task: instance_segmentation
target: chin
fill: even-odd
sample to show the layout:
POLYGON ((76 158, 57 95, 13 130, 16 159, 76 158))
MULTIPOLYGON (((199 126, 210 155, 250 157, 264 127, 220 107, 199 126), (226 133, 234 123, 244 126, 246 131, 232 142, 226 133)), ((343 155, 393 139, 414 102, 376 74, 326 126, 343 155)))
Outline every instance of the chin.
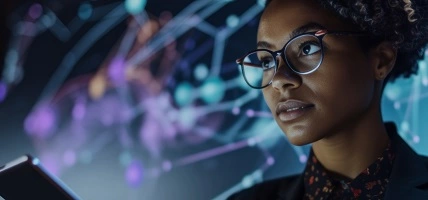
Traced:
POLYGON ((296 146, 301 146, 305 145, 310 144, 317 141, 319 139, 313 138, 314 134, 310 134, 310 131, 305 129, 305 126, 301 125, 300 126, 296 125, 292 126, 287 126, 287 128, 283 127, 280 126, 285 135, 290 143, 296 146))

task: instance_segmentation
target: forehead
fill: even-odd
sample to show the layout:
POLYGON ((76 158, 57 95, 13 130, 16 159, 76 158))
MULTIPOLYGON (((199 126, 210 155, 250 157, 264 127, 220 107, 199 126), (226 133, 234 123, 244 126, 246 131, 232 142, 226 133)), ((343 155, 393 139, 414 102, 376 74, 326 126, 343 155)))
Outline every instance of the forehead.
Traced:
POLYGON ((284 43, 290 39, 289 37, 292 32, 301 27, 310 24, 318 24, 330 30, 353 30, 354 27, 343 21, 330 11, 322 7, 317 1, 313 0, 273 0, 265 9, 261 18, 258 31, 258 41, 264 41, 273 45, 277 48, 281 48, 284 43))

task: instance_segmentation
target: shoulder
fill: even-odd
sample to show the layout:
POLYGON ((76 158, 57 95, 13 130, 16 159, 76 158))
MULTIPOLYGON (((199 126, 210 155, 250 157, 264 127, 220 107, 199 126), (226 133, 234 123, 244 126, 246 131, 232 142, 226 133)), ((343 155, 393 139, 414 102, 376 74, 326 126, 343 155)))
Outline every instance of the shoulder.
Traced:
POLYGON ((298 181, 301 174, 297 174, 289 176, 288 176, 262 182, 251 187, 240 191, 234 194, 227 198, 227 200, 262 200, 275 199, 277 198, 281 188, 288 188, 290 184, 291 185, 298 181))

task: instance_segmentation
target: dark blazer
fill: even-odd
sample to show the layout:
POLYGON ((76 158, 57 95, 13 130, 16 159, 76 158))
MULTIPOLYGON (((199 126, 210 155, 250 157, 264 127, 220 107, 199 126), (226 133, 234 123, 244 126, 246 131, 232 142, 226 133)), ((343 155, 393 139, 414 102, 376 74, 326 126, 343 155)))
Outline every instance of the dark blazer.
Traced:
MULTIPOLYGON (((385 199, 390 200, 401 200, 405 199, 414 200, 428 200, 428 157, 418 155, 397 133, 396 126, 392 123, 385 123, 396 156, 390 178, 385 195, 385 199)), ((229 200, 289 200, 302 199, 304 194, 304 190, 303 175, 301 174, 291 176, 272 180, 260 183, 249 188, 234 194, 227 199, 229 200)))

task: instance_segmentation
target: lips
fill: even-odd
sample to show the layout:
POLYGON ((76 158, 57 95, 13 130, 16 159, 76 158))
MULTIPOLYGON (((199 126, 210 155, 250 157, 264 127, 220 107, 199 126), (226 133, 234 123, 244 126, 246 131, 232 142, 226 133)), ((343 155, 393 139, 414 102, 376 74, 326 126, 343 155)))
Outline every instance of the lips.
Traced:
POLYGON ((309 108, 313 108, 315 106, 312 104, 296 100, 286 100, 288 101, 278 103, 276 107, 276 113, 279 117, 281 121, 289 121, 297 118, 303 115, 311 109, 309 108))

